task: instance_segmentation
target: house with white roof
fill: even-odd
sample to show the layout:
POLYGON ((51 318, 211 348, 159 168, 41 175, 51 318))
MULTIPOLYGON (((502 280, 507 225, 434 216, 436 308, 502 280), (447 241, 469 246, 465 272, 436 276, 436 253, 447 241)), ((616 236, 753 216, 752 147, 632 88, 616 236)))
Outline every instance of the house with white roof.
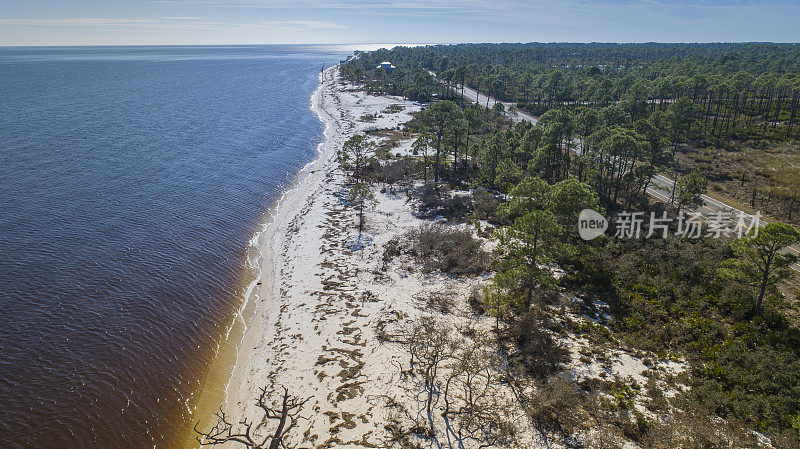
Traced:
POLYGON ((392 65, 389 61, 384 61, 379 65, 375 68, 382 69, 384 69, 387 73, 391 73, 396 67, 392 65))

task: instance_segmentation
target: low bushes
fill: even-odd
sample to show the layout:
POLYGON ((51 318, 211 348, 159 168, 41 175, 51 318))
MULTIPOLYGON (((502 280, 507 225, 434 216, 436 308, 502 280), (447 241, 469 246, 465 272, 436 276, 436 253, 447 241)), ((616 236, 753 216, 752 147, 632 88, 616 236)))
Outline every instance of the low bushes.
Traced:
POLYGON ((481 249, 481 241, 468 229, 451 227, 439 224, 427 224, 408 233, 400 239, 392 239, 384 248, 383 261, 387 263, 400 254, 408 254, 421 264, 424 270, 429 272, 436 271, 458 276, 481 274, 489 268, 491 263, 490 254, 481 249))
POLYGON ((481 250, 481 242, 474 236, 470 230, 465 229, 448 227, 443 225, 432 224, 422 226, 410 234, 411 252, 417 260, 421 262, 425 268, 431 271, 437 271, 457 275, 479 274, 486 270, 490 264, 488 254, 481 250))
POLYGON ((437 187, 431 183, 418 188, 414 193, 417 207, 417 215, 424 219, 443 218, 449 221, 457 221, 462 220, 468 215, 472 208, 472 200, 471 196, 455 195, 447 189, 443 187, 437 187))
POLYGON ((561 343, 557 342, 552 333, 547 329, 542 316, 532 312, 527 312, 515 320, 510 327, 511 335, 519 352, 518 356, 526 371, 537 378, 543 378, 556 373, 560 371, 564 364, 569 362, 569 352, 561 343))

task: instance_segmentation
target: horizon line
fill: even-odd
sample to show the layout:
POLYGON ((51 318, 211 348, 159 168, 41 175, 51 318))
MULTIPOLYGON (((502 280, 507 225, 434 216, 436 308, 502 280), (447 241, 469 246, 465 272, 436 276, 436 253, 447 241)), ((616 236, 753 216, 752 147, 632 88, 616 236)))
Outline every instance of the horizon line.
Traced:
POLYGON ((521 45, 532 44, 544 44, 548 45, 559 44, 613 44, 630 45, 663 44, 688 45, 695 44, 765 44, 788 45, 800 45, 800 41, 526 41, 500 41, 496 42, 440 42, 436 43, 428 42, 364 42, 342 43, 224 43, 217 44, 187 43, 107 44, 52 44, 18 45, 0 44, 0 48, 70 48, 93 47, 222 47, 283 45, 292 46, 310 45, 343 46, 366 45, 384 45, 403 46, 412 45, 416 46, 429 45, 492 45, 517 44, 521 45))

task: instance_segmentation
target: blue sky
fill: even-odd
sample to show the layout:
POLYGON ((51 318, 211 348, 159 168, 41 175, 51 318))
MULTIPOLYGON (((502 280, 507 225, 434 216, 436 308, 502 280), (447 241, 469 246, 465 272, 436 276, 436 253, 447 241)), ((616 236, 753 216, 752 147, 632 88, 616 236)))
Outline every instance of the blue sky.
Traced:
POLYGON ((621 42, 800 41, 800 1, 773 0, 755 1, 570 0, 561 2, 493 0, 333 0, 30 0, 22 1, 0 0, 0 45, 201 44, 333 43, 532 42, 621 42))

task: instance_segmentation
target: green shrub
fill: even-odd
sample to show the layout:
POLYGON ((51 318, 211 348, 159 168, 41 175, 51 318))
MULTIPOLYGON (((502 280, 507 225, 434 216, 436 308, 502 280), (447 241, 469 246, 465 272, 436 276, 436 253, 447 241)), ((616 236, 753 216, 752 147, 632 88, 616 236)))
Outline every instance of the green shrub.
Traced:
POLYGON ((411 243, 410 252, 428 271, 438 271, 455 275, 469 275, 480 274, 488 268, 490 260, 489 255, 481 249, 481 243, 469 229, 451 227, 437 224, 426 224, 411 232, 409 238, 411 243))

